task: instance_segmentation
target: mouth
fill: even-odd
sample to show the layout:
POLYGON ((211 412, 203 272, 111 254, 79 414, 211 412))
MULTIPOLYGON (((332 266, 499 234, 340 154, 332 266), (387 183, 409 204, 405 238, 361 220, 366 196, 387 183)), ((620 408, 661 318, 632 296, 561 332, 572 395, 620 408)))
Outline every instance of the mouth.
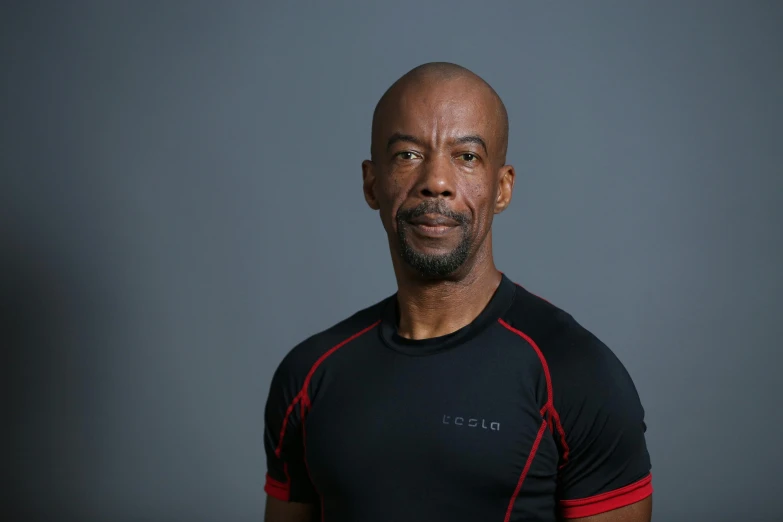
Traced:
POLYGON ((426 214, 424 215, 415 217, 410 220, 410 223, 416 226, 436 228, 447 227, 456 227, 458 224, 455 220, 439 214, 426 214))
POLYGON ((412 229, 422 236, 433 238, 440 237, 446 235, 457 228, 459 224, 454 220, 438 214, 425 214, 427 215, 418 216, 409 220, 412 229))

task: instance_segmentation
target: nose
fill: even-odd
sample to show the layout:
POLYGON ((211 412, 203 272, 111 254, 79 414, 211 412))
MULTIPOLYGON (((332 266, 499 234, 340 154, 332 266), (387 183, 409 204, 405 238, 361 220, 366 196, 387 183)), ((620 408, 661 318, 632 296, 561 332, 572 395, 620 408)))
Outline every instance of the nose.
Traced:
POLYGON ((448 158, 443 158, 439 156, 435 156, 428 159, 423 166, 419 182, 418 191, 421 196, 427 198, 443 198, 450 199, 455 196, 455 176, 453 170, 453 166, 448 158))

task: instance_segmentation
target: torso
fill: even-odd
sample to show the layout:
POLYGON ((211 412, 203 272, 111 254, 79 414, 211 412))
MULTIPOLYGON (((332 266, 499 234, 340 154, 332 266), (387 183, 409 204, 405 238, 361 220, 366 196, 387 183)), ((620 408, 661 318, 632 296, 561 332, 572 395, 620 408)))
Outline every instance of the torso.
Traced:
POLYGON ((551 430, 537 437, 544 421, 541 411, 547 401, 546 386, 539 359, 532 348, 496 320, 511 306, 516 288, 506 281, 472 332, 462 332, 437 340, 409 341, 396 337, 391 327, 393 300, 382 304, 378 311, 388 320, 330 354, 314 373, 310 388, 311 407, 305 416, 306 456, 313 483, 322 497, 326 520, 377 520, 380 505, 387 520, 503 520, 537 439, 536 453, 511 510, 537 520, 555 519, 555 496, 559 453, 551 430))
POLYGON ((649 460, 644 441, 643 413, 630 377, 611 351, 564 312, 503 277, 494 297, 473 324, 442 338, 413 341, 397 336, 395 295, 306 340, 290 352, 278 370, 272 390, 275 396, 267 405, 267 454, 277 470, 269 488, 282 498, 320 498, 324 522, 406 522, 442 520, 452 522, 557 521, 561 508, 576 513, 610 509, 648 492, 649 460), (269 456, 276 446, 282 446, 278 433, 288 439, 282 456, 269 456), (286 457, 291 459, 287 479, 281 468, 286 457), (570 463, 573 445, 580 460, 570 463), (614 451, 621 440, 623 451, 614 451))

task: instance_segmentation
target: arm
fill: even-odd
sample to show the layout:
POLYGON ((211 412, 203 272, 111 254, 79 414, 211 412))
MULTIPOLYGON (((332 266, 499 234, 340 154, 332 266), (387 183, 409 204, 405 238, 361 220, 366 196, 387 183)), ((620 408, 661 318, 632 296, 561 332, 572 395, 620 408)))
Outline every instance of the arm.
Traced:
POLYGON ((552 377, 555 411, 554 418, 556 438, 561 449, 560 482, 560 508, 564 519, 588 522, 650 522, 652 506, 652 484, 650 460, 645 441, 644 411, 631 378, 622 364, 610 350, 590 333, 582 332, 562 344, 562 351, 552 350, 552 377))
POLYGON ((265 513, 265 522, 313 522, 318 518, 320 501, 320 497, 311 481, 307 467, 303 435, 301 394, 302 380, 301 371, 296 370, 296 361, 289 357, 284 360, 274 374, 266 404, 264 421, 264 446, 266 455, 267 471, 264 489, 267 494, 265 513))
POLYGON ((267 498, 264 522, 315 522, 316 508, 311 504, 296 502, 287 502, 268 495, 267 498))

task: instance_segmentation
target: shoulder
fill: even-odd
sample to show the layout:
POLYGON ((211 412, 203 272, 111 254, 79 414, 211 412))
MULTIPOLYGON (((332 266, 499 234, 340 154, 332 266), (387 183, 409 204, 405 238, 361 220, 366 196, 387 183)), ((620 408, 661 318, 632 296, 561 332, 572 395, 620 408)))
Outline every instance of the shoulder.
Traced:
POLYGON ((383 311, 391 296, 382 300, 351 315, 328 328, 313 334, 300 342, 288 351, 279 364, 275 373, 275 380, 294 380, 301 383, 312 368, 331 351, 356 338, 361 336, 374 328, 379 324, 383 311))
POLYGON ((621 506, 642 498, 652 492, 649 482, 650 460, 645 441, 644 410, 633 382, 625 368, 609 347, 581 325, 568 313, 518 286, 514 302, 504 318, 505 326, 527 341, 539 356, 547 387, 547 416, 560 453, 559 473, 565 512, 569 517, 588 516, 621 506))
POLYGON ((517 285, 514 302, 503 318, 504 325, 532 345, 538 354, 553 386, 556 399, 577 399, 591 397, 601 400, 620 392, 635 392, 634 386, 624 366, 611 349, 567 312, 542 298, 517 285))

